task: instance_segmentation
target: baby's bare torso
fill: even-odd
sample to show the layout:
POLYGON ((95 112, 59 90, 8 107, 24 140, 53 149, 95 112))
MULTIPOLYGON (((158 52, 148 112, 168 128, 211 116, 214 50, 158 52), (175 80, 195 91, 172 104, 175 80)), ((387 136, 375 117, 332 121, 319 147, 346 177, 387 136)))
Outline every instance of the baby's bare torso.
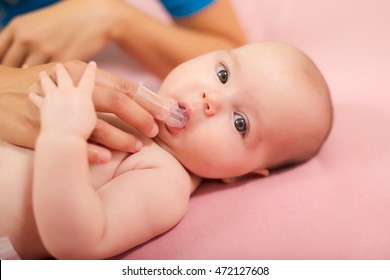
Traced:
MULTIPOLYGON (((37 259, 50 257, 40 238, 35 221, 33 210, 33 199, 32 192, 34 151, 24 148, 12 145, 0 139, 0 237, 8 237, 16 250, 22 258, 29 259, 37 259)), ((112 157, 111 161, 105 164, 99 164, 91 165, 89 171, 91 185, 99 192, 100 188, 114 178, 126 172, 137 170, 150 170, 151 167, 159 168, 164 165, 164 170, 168 168, 170 176, 164 175, 164 180, 171 180, 173 186, 165 189, 166 193, 174 192, 175 194, 180 193, 182 200, 188 201, 190 194, 195 191, 201 180, 200 178, 189 174, 174 157, 150 139, 143 138, 144 146, 140 152, 132 155, 127 153, 117 152, 112 152, 112 157), (177 192, 177 189, 186 190, 177 192), (178 178, 183 178, 183 180, 178 180, 178 178)), ((166 218, 166 214, 158 208, 158 212, 166 218)), ((152 186, 153 190, 160 191, 157 186, 152 186)), ((175 214, 171 209, 168 213, 175 214)), ((141 200, 140 205, 144 204, 141 200)))
MULTIPOLYGON (((43 245, 38 233, 34 218, 33 211, 32 184, 33 176, 33 159, 34 153, 32 150, 12 145, 0 139, 0 236, 4 236, 8 237, 18 253, 24 258, 44 258, 49 256, 43 245)), ((90 168, 90 176, 93 187, 97 190, 107 182, 114 177, 118 169, 130 169, 132 164, 128 153, 114 152, 112 160, 108 163, 103 165, 92 165, 90 168)), ((156 145, 152 145, 152 149, 160 148, 156 145)))
MULTIPOLYGON (((33 209, 33 197, 32 192, 34 151, 24 148, 12 145, 0 139, 0 237, 8 237, 16 250, 22 258, 29 259, 37 259, 50 257, 40 238, 35 221, 33 209)), ((112 152, 112 157, 111 161, 105 164, 95 165, 91 165, 89 171, 91 185, 99 192, 100 188, 117 176, 129 171, 140 169, 149 169, 153 166, 159 168, 158 166, 168 167, 170 176, 164 176, 164 180, 172 180, 172 187, 168 187, 165 191, 166 193, 173 192, 177 193, 178 188, 187 191, 179 191, 182 200, 188 200, 190 194, 195 191, 196 187, 200 184, 201 179, 195 176, 191 175, 191 180, 186 179, 189 175, 177 160, 153 141, 149 139, 144 138, 144 148, 138 153, 131 155, 127 153, 117 152, 112 152), (179 177, 184 179, 177 181, 179 177)), ((160 191, 157 186, 151 188, 160 191)), ((165 212, 158 209, 159 214, 165 212)), ((168 213, 175 214, 171 209, 168 213)), ((140 205, 144 205, 142 201, 139 201, 140 205)), ((167 214, 162 214, 165 218, 167 214)))

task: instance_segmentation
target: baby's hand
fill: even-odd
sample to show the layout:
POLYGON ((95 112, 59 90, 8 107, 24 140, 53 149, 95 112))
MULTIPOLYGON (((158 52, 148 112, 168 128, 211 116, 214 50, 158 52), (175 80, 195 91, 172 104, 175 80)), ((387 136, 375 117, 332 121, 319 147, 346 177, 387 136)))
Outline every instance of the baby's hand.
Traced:
POLYGON ((30 100, 40 108, 41 126, 41 133, 47 132, 56 133, 63 135, 76 135, 88 139, 96 125, 97 118, 92 99, 92 94, 95 81, 96 66, 96 62, 91 62, 86 69, 78 85, 75 86, 65 67, 61 64, 56 65, 57 85, 52 81, 46 72, 40 73, 40 79, 43 90, 45 94, 45 98, 33 93, 30 94, 30 100))

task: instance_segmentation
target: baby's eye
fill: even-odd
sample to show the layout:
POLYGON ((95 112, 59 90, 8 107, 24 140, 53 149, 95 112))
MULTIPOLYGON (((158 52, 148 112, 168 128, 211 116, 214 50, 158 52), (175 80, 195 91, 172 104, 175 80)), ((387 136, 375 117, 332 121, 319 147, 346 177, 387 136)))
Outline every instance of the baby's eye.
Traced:
POLYGON ((221 65, 217 68, 217 73, 218 77, 222 84, 224 84, 228 81, 229 75, 229 74, 226 68, 223 64, 219 64, 221 65))
POLYGON ((248 124, 246 118, 241 115, 237 113, 234 113, 234 125, 237 131, 244 136, 247 134, 248 128, 248 124))

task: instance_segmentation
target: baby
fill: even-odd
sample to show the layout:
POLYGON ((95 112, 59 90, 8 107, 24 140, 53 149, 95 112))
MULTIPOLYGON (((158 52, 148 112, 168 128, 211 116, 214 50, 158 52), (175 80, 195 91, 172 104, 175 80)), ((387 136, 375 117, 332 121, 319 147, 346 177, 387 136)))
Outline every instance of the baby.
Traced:
POLYGON ((175 128, 159 122, 159 135, 152 140, 138 134, 144 144, 143 149, 133 155, 114 151, 112 161, 101 165, 89 165, 87 157, 87 140, 96 124, 97 117, 91 100, 96 64, 90 63, 78 85, 74 85, 63 65, 57 65, 57 85, 44 72, 40 76, 45 98, 31 93, 31 99, 41 110, 41 130, 34 152, 2 141, 0 148, 0 237, 23 258, 100 259, 116 255, 167 231, 178 223, 186 211, 189 199, 204 178, 217 178, 230 182, 242 177, 255 174, 266 176, 274 169, 287 165, 303 162, 315 155, 327 137, 332 125, 332 105, 326 82, 314 63, 301 51, 287 44, 268 42, 247 45, 236 49, 216 51, 185 62, 172 71, 162 83, 159 94, 176 101, 187 111, 189 120, 183 129, 175 128))

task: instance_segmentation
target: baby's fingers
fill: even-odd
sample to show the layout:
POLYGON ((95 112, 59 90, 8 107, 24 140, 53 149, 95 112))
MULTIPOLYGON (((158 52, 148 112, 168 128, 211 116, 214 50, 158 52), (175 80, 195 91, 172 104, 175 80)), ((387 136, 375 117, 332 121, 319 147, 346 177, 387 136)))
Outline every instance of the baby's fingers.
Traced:
POLYGON ((80 90, 82 90, 83 93, 88 94, 91 96, 92 96, 92 94, 95 82, 96 68, 96 63, 92 61, 92 62, 89 63, 81 79, 80 78, 79 86, 78 86, 80 90))
POLYGON ((33 92, 32 91, 29 95, 29 98, 32 102, 33 103, 40 109, 42 108, 43 104, 43 98, 40 96, 33 92))
POLYGON ((57 64, 56 67, 57 81, 58 87, 72 87, 74 86, 73 81, 70 76, 65 67, 61 64, 57 64))

